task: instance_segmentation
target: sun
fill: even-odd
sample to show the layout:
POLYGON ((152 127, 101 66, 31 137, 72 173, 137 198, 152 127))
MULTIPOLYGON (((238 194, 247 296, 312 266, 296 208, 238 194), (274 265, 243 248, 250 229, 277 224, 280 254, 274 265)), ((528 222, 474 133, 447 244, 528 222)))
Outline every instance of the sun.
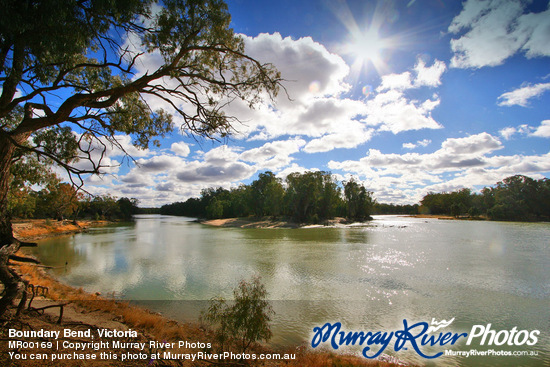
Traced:
POLYGON ((373 27, 371 27, 364 31, 352 32, 350 33, 348 42, 343 45, 343 52, 348 55, 353 59, 353 64, 352 68, 362 69, 364 67, 369 67, 369 62, 374 67, 379 74, 383 73, 386 66, 383 55, 384 52, 392 48, 391 40, 380 37, 378 30, 373 27))
POLYGON ((342 1, 332 8, 333 13, 347 30, 347 34, 338 48, 342 56, 349 58, 352 65, 352 75, 357 77, 364 71, 373 68, 379 75, 383 75, 389 72, 387 62, 392 50, 399 46, 399 36, 384 36, 381 31, 384 25, 388 23, 388 18, 384 13, 382 5, 378 1, 371 17, 360 27, 346 1, 342 1))

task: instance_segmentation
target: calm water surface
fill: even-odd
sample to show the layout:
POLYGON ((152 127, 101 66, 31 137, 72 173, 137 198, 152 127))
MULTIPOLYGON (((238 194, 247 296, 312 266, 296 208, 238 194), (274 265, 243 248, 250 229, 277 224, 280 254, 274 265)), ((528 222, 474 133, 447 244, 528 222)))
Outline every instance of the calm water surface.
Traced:
MULTIPOLYGON (((54 271, 62 281, 89 291, 113 295, 118 298, 133 300, 183 321, 195 319, 213 296, 232 297, 232 291, 241 279, 260 274, 276 311, 273 343, 284 345, 311 342, 311 328, 340 320, 347 330, 392 331, 403 329, 403 318, 411 323, 456 318, 447 331, 469 333, 473 325, 492 323, 492 330, 509 330, 516 326, 518 330, 541 330, 537 346, 507 347, 511 350, 538 351, 538 357, 486 357, 470 358, 443 356, 433 362, 419 357, 411 351, 399 351, 396 356, 402 360, 423 365, 472 366, 550 366, 550 223, 520 223, 451 221, 378 215, 369 225, 341 228, 265 229, 214 228, 192 222, 190 218, 162 216, 139 216, 132 225, 93 229, 88 233, 42 241, 36 251, 43 263, 57 267, 54 271)), ((445 346, 432 349, 422 348, 428 355, 443 351, 445 346)), ((462 342, 449 348, 467 350, 473 348, 462 342)), ((492 349, 478 345, 474 349, 492 349)))

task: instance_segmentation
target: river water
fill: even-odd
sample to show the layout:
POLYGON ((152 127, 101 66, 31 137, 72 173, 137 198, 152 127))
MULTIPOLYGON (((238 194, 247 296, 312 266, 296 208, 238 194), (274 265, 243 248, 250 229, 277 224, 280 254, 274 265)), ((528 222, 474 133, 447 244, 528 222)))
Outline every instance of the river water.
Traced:
MULTIPOLYGON (((470 357, 445 355, 433 360, 422 358, 411 347, 395 352, 393 341, 384 352, 406 362, 432 366, 550 366, 550 224, 439 220, 394 216, 378 216, 366 225, 337 228, 259 229, 217 228, 196 223, 190 218, 151 215, 137 217, 135 223, 94 229, 86 233, 41 241, 36 253, 44 264, 54 266, 55 275, 68 284, 117 298, 131 300, 183 321, 195 320, 210 298, 217 296, 232 298, 232 291, 240 280, 259 275, 266 287, 275 312, 272 342, 277 345, 311 344, 313 327, 341 321, 344 331, 403 331, 405 319, 410 324, 455 319, 451 325, 437 332, 469 333, 476 324, 495 331, 507 330, 502 337, 516 327, 517 332, 539 330, 536 345, 507 346, 481 345, 481 336, 468 345, 464 336, 454 345, 419 348, 428 356, 448 350, 490 350, 539 354, 535 356, 484 356, 470 357)), ((373 345, 371 355, 379 348, 373 345)))

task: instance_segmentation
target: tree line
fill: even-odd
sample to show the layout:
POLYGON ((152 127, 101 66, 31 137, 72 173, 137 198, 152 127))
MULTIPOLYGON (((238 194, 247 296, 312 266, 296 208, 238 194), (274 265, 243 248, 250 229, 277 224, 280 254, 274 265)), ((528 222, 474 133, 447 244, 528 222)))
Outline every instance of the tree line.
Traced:
POLYGON ((61 181, 50 169, 48 163, 27 160, 12 166, 12 179, 8 195, 10 216, 18 218, 88 219, 103 220, 130 220, 133 215, 147 213, 185 216, 210 219, 241 217, 284 217, 300 223, 318 223, 337 217, 362 221, 370 219, 372 214, 422 214, 449 215, 457 217, 484 218, 495 220, 526 221, 550 220, 550 180, 546 178, 536 180, 526 176, 517 175, 506 178, 492 187, 485 187, 477 194, 466 188, 450 192, 428 192, 418 204, 406 205, 379 203, 373 198, 373 194, 353 178, 339 183, 330 172, 316 171, 289 174, 284 182, 269 171, 259 174, 259 178, 248 185, 243 184, 230 190, 219 187, 203 189, 200 197, 165 205, 160 208, 139 208, 137 199, 124 197, 118 198, 108 195, 93 196, 82 193, 74 185, 61 181))
POLYGON ((259 173, 259 178, 248 185, 243 184, 238 187, 229 190, 222 188, 210 188, 202 190, 200 198, 191 198, 185 201, 164 205, 160 208, 160 213, 168 215, 178 215, 211 219, 254 216, 259 217, 285 217, 300 223, 318 223, 336 217, 344 217, 350 220, 369 220, 375 202, 371 192, 353 178, 340 184, 330 172, 320 171, 312 171, 301 173, 292 173, 287 176, 284 182, 271 172, 259 173))
POLYGON ((85 194, 72 184, 64 182, 51 170, 51 162, 43 160, 39 161, 31 157, 26 157, 12 166, 12 175, 8 195, 8 210, 11 217, 32 219, 43 218, 50 218, 59 220, 83 218, 99 220, 130 220, 132 216, 140 212, 137 199, 123 197, 118 199, 109 195, 94 196, 85 194))
POLYGON ((546 178, 537 180, 523 175, 515 175, 498 182, 494 187, 485 187, 478 193, 472 193, 470 189, 466 188, 452 192, 435 193, 431 192, 423 197, 419 211, 423 213, 451 215, 457 217, 463 216, 474 217, 482 216, 492 220, 531 221, 550 220, 550 180, 546 178))

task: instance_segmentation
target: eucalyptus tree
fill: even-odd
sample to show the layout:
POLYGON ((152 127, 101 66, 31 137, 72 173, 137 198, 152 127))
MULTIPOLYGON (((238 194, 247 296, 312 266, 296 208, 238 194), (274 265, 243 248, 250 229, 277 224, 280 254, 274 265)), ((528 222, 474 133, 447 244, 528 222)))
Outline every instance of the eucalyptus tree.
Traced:
POLYGON ((237 99, 252 107, 264 98, 274 98, 282 80, 273 65, 260 63, 245 53, 244 42, 230 27, 230 16, 226 4, 220 0, 164 0, 158 3, 150 0, 0 0, 1 15, 0 20, 0 279, 7 288, 0 305, 0 315, 12 300, 21 284, 7 266, 7 258, 21 245, 13 236, 7 200, 11 169, 18 150, 49 159, 67 170, 73 182, 81 183, 80 175, 101 173, 105 164, 104 155, 111 145, 124 149, 116 134, 130 135, 135 146, 145 148, 174 129, 179 129, 192 135, 216 139, 230 134, 238 117, 226 114, 223 107, 237 99), (65 136, 77 149, 63 150, 63 140, 51 139, 57 129, 64 129, 68 132, 65 136), (42 134, 49 134, 48 144, 42 144, 36 137, 42 134), (89 164, 75 163, 86 159, 89 164))
POLYGON ((368 191, 364 186, 358 182, 353 177, 348 181, 343 183, 345 200, 347 207, 347 218, 354 220, 363 220, 371 218, 370 215, 375 201, 372 196, 372 192, 368 191))

